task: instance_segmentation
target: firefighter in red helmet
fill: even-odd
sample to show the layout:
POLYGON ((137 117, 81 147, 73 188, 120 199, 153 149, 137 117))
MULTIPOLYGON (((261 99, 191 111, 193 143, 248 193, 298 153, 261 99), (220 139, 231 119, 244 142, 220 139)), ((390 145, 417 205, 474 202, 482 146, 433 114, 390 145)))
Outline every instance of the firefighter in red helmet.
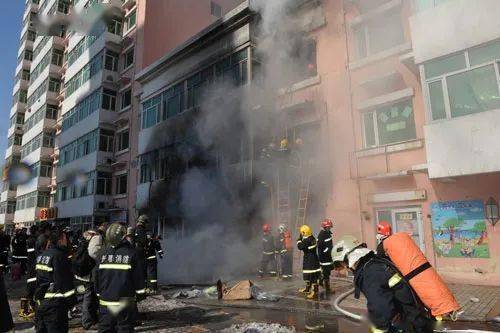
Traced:
POLYGON ((332 220, 328 219, 324 219, 321 224, 322 229, 318 235, 318 243, 317 250, 322 272, 322 278, 321 280, 326 292, 329 293, 330 291, 330 277, 331 271, 333 267, 333 263, 331 253, 333 246, 332 238, 332 234, 331 230, 333 226, 332 220))
POLYGON ((259 274, 262 278, 266 273, 275 276, 276 274, 276 266, 275 253, 276 249, 275 242, 274 238, 271 233, 271 228, 270 224, 263 224, 262 251, 262 255, 261 266, 259 270, 259 274))
POLYGON ((385 253, 383 245, 383 241, 387 238, 392 235, 392 228, 389 222, 384 220, 381 220, 377 225, 377 234, 376 236, 378 245, 376 250, 378 255, 382 256, 386 256, 385 253))

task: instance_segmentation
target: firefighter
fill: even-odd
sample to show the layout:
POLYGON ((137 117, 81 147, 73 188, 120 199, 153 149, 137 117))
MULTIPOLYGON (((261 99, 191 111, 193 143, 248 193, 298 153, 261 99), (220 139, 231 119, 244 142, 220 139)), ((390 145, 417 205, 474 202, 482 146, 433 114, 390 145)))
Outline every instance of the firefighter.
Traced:
POLYGON ((263 225, 263 235, 262 242, 263 240, 262 250, 262 254, 261 267, 259 270, 259 275, 262 277, 267 273, 273 276, 277 275, 276 268, 276 260, 275 253, 276 249, 275 242, 274 238, 271 233, 271 226, 267 223, 263 225))
POLYGON ((162 260, 163 256, 163 251, 160 243, 157 237, 152 237, 151 233, 147 234, 148 241, 146 257, 147 267, 147 288, 148 292, 157 292, 157 264, 158 266, 157 254, 162 260))
POLYGON ((399 273, 391 262, 380 257, 370 250, 366 248, 366 244, 361 244, 355 237, 345 236, 333 247, 333 259, 336 269, 343 269, 347 268, 354 273, 355 297, 359 299, 360 293, 363 293, 367 300, 367 306, 369 318, 372 324, 372 332, 380 333, 387 332, 408 332, 423 333, 432 332, 432 321, 427 315, 408 283, 403 282, 399 273))
POLYGON ((377 234, 376 236, 378 245, 376 250, 377 254, 384 257, 386 256, 385 251, 383 245, 383 241, 387 238, 392 235, 392 228, 388 221, 380 221, 377 226, 377 234))
POLYGON ((280 224, 278 228, 279 232, 279 251, 281 266, 281 274, 284 279, 288 279, 292 278, 293 249, 291 239, 291 233, 284 224, 280 224))
POLYGON ((306 287, 299 290, 299 292, 307 294, 307 299, 312 299, 317 297, 319 285, 318 285, 321 274, 321 270, 319 260, 317 254, 317 242, 312 233, 312 229, 306 225, 302 225, 300 228, 300 235, 297 243, 298 249, 304 252, 303 263, 303 278, 306 283, 306 287))
POLYGON ((12 259, 14 264, 19 264, 21 269, 21 275, 24 275, 26 271, 27 251, 27 241, 26 228, 16 229, 16 233, 12 240, 12 259))
POLYGON ((14 327, 13 319, 11 313, 7 295, 4 280, 4 275, 3 270, 7 267, 0 261, 0 332, 7 332, 11 331, 14 327))
POLYGON ((5 272, 1 274, 3 274, 7 271, 8 267, 8 257, 10 246, 10 237, 6 234, 4 228, 4 224, 0 225, 0 266, 2 266, 2 271, 5 272))
POLYGON ((34 312, 35 304, 33 298, 34 293, 36 285, 36 269, 35 269, 37 253, 36 252, 36 241, 39 235, 39 228, 36 224, 30 227, 30 231, 27 240, 27 291, 26 298, 21 298, 21 306, 19 312, 19 316, 23 318, 29 319, 34 316, 34 312))
POLYGON ((69 242, 67 234, 59 228, 54 228, 48 237, 47 249, 37 256, 36 261, 36 289, 34 294, 34 298, 37 303, 35 318, 35 322, 36 332, 68 332, 68 312, 76 302, 76 293, 73 282, 73 276, 71 268, 71 264, 68 258, 69 248, 68 250, 69 242))
POLYGON ((141 214, 137 220, 137 223, 135 228, 134 237, 135 248, 137 249, 139 258, 142 261, 141 266, 144 269, 143 274, 145 282, 146 282, 147 274, 146 267, 147 269, 146 260, 146 252, 148 240, 147 239, 147 226, 149 221, 149 217, 145 214, 141 214))
POLYGON ((136 300, 142 299, 146 293, 144 282, 142 262, 138 256, 138 252, 126 239, 126 227, 118 223, 113 223, 108 229, 106 233, 106 246, 98 257, 95 278, 96 291, 99 296, 99 332, 133 332, 137 314, 136 305, 136 300))
POLYGON ((318 235, 318 245, 317 250, 321 268, 322 270, 322 281, 326 292, 328 293, 331 291, 330 286, 330 274, 333 267, 333 263, 331 253, 333 245, 332 238, 332 234, 331 230, 333 226, 332 220, 328 219, 324 219, 321 224, 322 229, 318 235))

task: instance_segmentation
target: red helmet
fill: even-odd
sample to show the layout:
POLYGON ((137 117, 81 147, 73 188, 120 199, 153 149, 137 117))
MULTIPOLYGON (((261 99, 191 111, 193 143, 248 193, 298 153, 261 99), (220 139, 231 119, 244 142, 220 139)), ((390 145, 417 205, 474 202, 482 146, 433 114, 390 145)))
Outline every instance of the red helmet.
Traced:
POLYGON ((392 233, 392 228, 389 222, 388 222, 384 220, 382 221, 380 221, 377 226, 377 233, 384 236, 390 236, 392 233))
POLYGON ((333 223, 331 219, 324 219, 321 223, 322 228, 331 228, 333 227, 333 223))
POLYGON ((268 225, 267 223, 263 225, 263 230, 264 232, 268 232, 271 231, 271 227, 269 223, 268 225))

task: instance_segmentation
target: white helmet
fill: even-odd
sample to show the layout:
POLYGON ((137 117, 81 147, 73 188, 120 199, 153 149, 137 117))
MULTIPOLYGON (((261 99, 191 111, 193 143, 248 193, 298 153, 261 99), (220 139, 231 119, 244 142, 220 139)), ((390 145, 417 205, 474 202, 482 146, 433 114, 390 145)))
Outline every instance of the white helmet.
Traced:
POLYGON ((342 262, 346 259, 346 255, 348 254, 356 248, 360 246, 361 246, 361 244, 358 239, 353 236, 347 235, 341 238, 334 246, 332 250, 333 263, 334 262, 342 262))
POLYGON ((284 233, 287 229, 286 225, 282 224, 280 224, 278 228, 278 229, 280 233, 284 233))

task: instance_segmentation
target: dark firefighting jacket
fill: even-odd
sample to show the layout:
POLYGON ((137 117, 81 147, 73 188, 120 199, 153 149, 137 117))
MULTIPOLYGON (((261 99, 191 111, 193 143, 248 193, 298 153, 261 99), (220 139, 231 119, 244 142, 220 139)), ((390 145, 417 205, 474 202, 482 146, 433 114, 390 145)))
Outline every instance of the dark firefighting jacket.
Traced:
POLYGON ((318 244, 317 249, 319 261, 321 266, 329 266, 333 264, 331 253, 333 246, 332 237, 332 233, 328 230, 322 229, 318 236, 318 244))
POLYGON ((147 244, 148 244, 146 228, 142 223, 141 223, 136 226, 134 240, 136 248, 144 253, 146 252, 147 244))
POLYGON ((27 239, 25 234, 19 233, 14 236, 12 240, 12 258, 15 259, 27 259, 27 239))
POLYGON ((63 248, 55 246, 46 250, 36 257, 36 288, 34 297, 37 301, 60 302, 67 304, 65 305, 71 306, 76 303, 76 294, 73 282, 73 276, 67 250, 63 248))
POLYGON ((395 318, 399 318, 398 328, 419 332, 433 332, 429 327, 431 323, 418 299, 409 285, 400 276, 393 264, 371 252, 360 260, 354 273, 355 297, 359 299, 360 291, 364 294, 367 300, 367 305, 369 317, 373 325, 377 328, 383 330, 389 329, 395 318))
POLYGON ((265 233, 263 234, 262 243, 262 249, 263 255, 274 255, 276 250, 275 242, 274 238, 271 233, 265 233))
POLYGON ((146 259, 148 262, 151 261, 157 261, 156 252, 162 259, 163 255, 163 251, 160 243, 159 240, 155 239, 151 239, 148 244, 146 254, 146 259))
POLYGON ((317 254, 317 242, 313 235, 306 238, 302 236, 297 242, 298 249, 304 252, 303 263, 303 273, 315 273, 321 271, 319 261, 317 254))
POLYGON ((137 297, 142 298, 145 293, 145 287, 143 262, 138 257, 138 252, 128 241, 124 241, 115 247, 107 247, 101 250, 97 259, 96 268, 94 277, 95 281, 95 288, 100 300, 100 304, 104 306, 121 306, 123 302, 134 302, 137 297))
POLYGON ((8 251, 9 253, 10 245, 10 237, 6 234, 0 234, 0 265, 7 265, 8 251))
POLYGON ((276 249, 276 253, 278 253, 282 255, 284 255, 288 252, 285 235, 284 233, 280 233, 279 236, 279 238, 277 240, 276 249))
POLYGON ((37 239, 35 235, 29 235, 27 241, 27 280, 28 288, 36 282, 36 270, 35 268, 37 255, 36 250, 36 241, 37 239))

